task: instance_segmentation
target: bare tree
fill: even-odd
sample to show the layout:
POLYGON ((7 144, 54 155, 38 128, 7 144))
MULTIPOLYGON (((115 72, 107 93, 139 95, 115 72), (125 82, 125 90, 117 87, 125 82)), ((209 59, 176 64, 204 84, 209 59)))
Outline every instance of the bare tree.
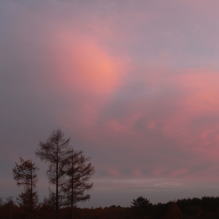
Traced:
POLYGON ((72 212, 72 219, 73 217, 73 209, 76 203, 80 201, 84 201, 89 199, 90 195, 89 194, 85 194, 86 191, 92 188, 93 184, 89 182, 90 178, 94 172, 94 168, 87 157, 80 151, 76 152, 76 151, 72 149, 65 161, 64 166, 64 171, 66 175, 65 183, 63 184, 62 189, 65 195, 67 201, 67 205, 71 206, 72 212))
POLYGON ((62 180, 64 175, 63 168, 63 162, 66 158, 67 155, 69 151, 69 148, 68 150, 70 140, 69 138, 65 138, 63 132, 60 130, 55 130, 51 135, 45 142, 40 142, 40 147, 36 154, 42 160, 49 163, 49 168, 47 172, 49 179, 50 183, 55 185, 55 200, 56 218, 59 218, 60 198, 60 188, 62 185, 62 180))
POLYGON ((24 187, 24 191, 19 195, 18 201, 19 201, 21 206, 25 208, 26 208, 27 211, 30 211, 31 216, 33 212, 33 210, 36 206, 37 202, 37 194, 35 190, 36 189, 37 175, 36 173, 38 169, 34 163, 30 160, 25 160, 22 158, 21 158, 18 160, 20 161, 15 163, 15 166, 13 170, 13 174, 14 178, 16 181, 18 186, 22 186, 24 187))

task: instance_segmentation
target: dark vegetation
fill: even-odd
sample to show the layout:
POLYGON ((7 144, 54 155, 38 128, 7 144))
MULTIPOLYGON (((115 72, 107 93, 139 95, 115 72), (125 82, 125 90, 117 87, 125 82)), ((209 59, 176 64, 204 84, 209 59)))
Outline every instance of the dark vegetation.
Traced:
POLYGON ((11 198, 4 200, 0 200, 0 219, 87 219, 213 219, 219 218, 219 198, 214 197, 210 197, 187 199, 180 200, 163 204, 153 204, 147 199, 143 197, 138 197, 132 200, 129 207, 113 206, 102 208, 79 209, 76 203, 87 200, 91 197, 87 192, 94 185, 89 181, 94 172, 94 168, 88 158, 84 155, 82 151, 75 151, 70 142, 70 138, 65 138, 64 134, 59 130, 55 130, 46 141, 40 143, 35 155, 48 164, 48 168, 47 173, 50 184, 54 185, 54 191, 50 192, 49 197, 45 198, 42 202, 38 202, 37 186, 38 174, 37 176, 38 168, 32 160, 27 160, 20 158, 13 169, 13 176, 18 186, 23 188, 16 201, 11 198))
MULTIPOLYGON (((138 205, 132 205, 126 208, 118 206, 112 206, 104 208, 86 209, 81 209, 74 207, 73 211, 74 215, 73 218, 78 219, 215 219, 219 218, 219 198, 205 197, 200 199, 199 198, 187 199, 179 200, 175 202, 171 202, 164 204, 155 204, 153 205, 146 201, 146 205, 142 205, 142 201, 140 204, 136 203, 138 205)), ((0 219, 23 219, 30 218, 27 212, 24 208, 17 205, 12 200, 8 199, 8 200, 0 202, 0 219)), ((55 206, 51 206, 49 203, 45 202, 40 204, 35 208, 33 213, 30 217, 37 219, 50 219, 55 218, 55 206)), ((59 217, 63 219, 68 219, 72 218, 72 209, 68 207, 64 207, 59 210, 59 217)))

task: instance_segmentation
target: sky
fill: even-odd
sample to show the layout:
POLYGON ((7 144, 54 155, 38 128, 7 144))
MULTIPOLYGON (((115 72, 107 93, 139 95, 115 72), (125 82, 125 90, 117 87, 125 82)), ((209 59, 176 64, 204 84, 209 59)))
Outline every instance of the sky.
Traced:
POLYGON ((92 199, 79 205, 83 207, 92 207, 114 205, 130 206, 131 200, 139 196, 146 196, 152 203, 165 202, 181 198, 211 196, 218 196, 219 170, 219 61, 219 40, 218 10, 219 2, 215 0, 110 0, 37 0, 0 0, 0 189, 0 197, 16 196, 19 191, 12 177, 12 168, 20 156, 28 159, 32 159, 40 166, 38 188, 41 197, 48 196, 48 190, 54 188, 47 182, 46 167, 35 155, 39 142, 45 140, 54 129, 60 128, 70 138, 75 149, 84 151, 85 155, 90 157, 95 169, 95 174, 92 178, 94 186, 90 192, 92 199))

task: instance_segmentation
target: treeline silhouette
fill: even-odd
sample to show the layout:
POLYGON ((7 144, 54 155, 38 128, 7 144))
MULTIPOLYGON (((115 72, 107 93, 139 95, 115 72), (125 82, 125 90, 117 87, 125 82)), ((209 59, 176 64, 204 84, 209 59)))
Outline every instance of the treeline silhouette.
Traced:
POLYGON ((196 198, 179 200, 174 202, 153 204, 146 198, 142 196, 132 200, 129 207, 113 206, 102 208, 79 209, 76 203, 87 200, 91 197, 87 192, 94 185, 89 181, 94 172, 94 168, 89 159, 82 151, 75 151, 71 144, 70 138, 66 138, 61 130, 54 130, 46 141, 40 142, 38 149, 36 151, 36 156, 48 164, 47 172, 49 183, 54 185, 54 191, 50 191, 49 197, 45 198, 42 202, 39 202, 37 193, 38 169, 35 163, 31 160, 21 158, 16 162, 12 172, 17 185, 23 188, 22 192, 20 193, 15 201, 11 198, 4 200, 0 199, 0 219, 87 219, 176 219, 213 219, 219 218, 219 198, 213 197, 196 198))
MULTIPOLYGON (((156 204, 151 204, 147 199, 144 205, 140 196, 137 201, 129 207, 112 206, 103 208, 79 209, 81 208, 74 207, 73 211, 75 219, 215 219, 219 218, 219 197, 209 197, 186 199, 179 200, 175 202, 171 202, 163 204, 162 203, 156 204)), ((26 210, 16 204, 10 199, 4 201, 0 201, 0 219, 25 219, 30 217, 26 212, 26 210)), ((41 219, 49 219, 55 218, 55 210, 54 206, 51 206, 47 201, 38 205, 32 218, 41 219)), ((72 218, 72 209, 68 207, 60 208, 59 217, 63 219, 68 219, 72 218)))

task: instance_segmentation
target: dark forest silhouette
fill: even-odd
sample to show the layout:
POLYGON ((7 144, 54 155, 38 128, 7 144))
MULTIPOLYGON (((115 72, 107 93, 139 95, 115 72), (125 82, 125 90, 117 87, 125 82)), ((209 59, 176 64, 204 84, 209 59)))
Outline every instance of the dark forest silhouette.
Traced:
MULTIPOLYGON (((73 209, 74 217, 76 219, 215 219, 219 218, 219 198, 214 197, 208 197, 188 199, 179 200, 174 202, 170 202, 165 204, 152 204, 146 201, 147 205, 142 205, 142 202, 137 204, 138 205, 133 205, 133 201, 143 197, 140 197, 130 202, 130 207, 110 206, 110 207, 90 209, 81 209, 76 207, 73 209)), ((26 219, 30 218, 26 211, 15 203, 10 199, 4 201, 0 201, 0 219, 26 219)), ((45 219, 54 218, 55 216, 54 212, 55 208, 50 203, 45 201, 45 202, 38 204, 34 212, 33 218, 38 219, 45 219)), ((59 217, 63 219, 72 219, 72 210, 69 206, 60 208, 59 217)))
POLYGON ((163 204, 153 204, 146 198, 142 196, 136 198, 130 201, 130 207, 110 206, 110 207, 91 209, 79 209, 76 203, 90 199, 90 195, 86 193, 94 185, 89 181, 94 172, 94 168, 89 159, 82 151, 76 151, 71 144, 70 138, 66 138, 61 130, 55 130, 46 141, 40 143, 35 155, 48 164, 48 168, 47 173, 50 184, 54 185, 55 191, 50 192, 49 197, 45 198, 42 202, 38 202, 37 186, 38 174, 37 176, 38 168, 32 160, 27 160, 20 158, 13 169, 13 176, 18 186, 23 188, 22 192, 18 195, 16 203, 11 197, 5 200, 0 199, 0 219, 45 219, 49 218, 64 219, 139 219, 200 219, 219 218, 219 198, 215 197, 210 197, 187 199, 180 200, 163 204))

